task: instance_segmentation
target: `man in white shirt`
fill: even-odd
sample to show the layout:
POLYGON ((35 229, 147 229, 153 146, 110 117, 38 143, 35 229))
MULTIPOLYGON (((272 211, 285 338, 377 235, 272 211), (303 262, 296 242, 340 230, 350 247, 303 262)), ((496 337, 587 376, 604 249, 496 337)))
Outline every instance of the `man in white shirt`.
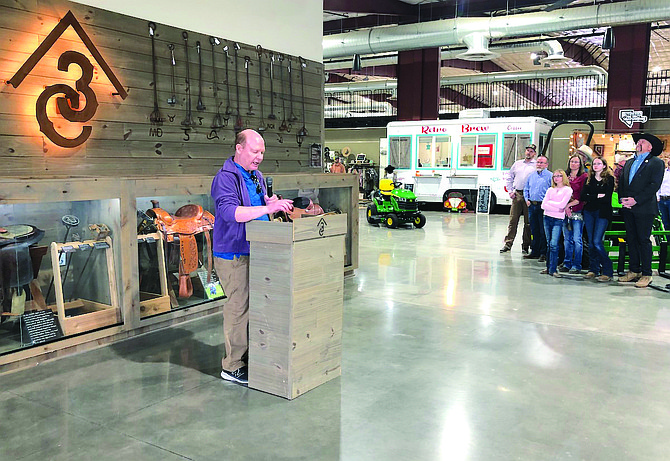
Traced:
POLYGON ((528 255, 531 242, 531 236, 527 203, 524 197, 524 189, 529 176, 536 171, 536 144, 531 144, 526 149, 524 159, 517 160, 510 169, 506 187, 512 201, 510 212, 510 219, 504 245, 499 252, 504 253, 510 251, 517 233, 518 223, 522 213, 524 218, 524 225, 522 237, 522 252, 528 255))

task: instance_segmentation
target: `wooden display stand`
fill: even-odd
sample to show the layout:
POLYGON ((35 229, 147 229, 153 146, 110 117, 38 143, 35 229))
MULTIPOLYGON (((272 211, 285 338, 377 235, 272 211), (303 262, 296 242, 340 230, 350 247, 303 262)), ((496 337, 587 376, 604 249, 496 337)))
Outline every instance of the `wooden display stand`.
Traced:
POLYGON ((54 276, 54 283, 56 299, 56 309, 60 326, 65 335, 70 335, 95 329, 121 322, 121 317, 116 286, 116 278, 111 237, 106 237, 104 241, 108 244, 105 250, 109 284, 111 304, 104 304, 84 299, 78 299, 64 303, 63 286, 59 264, 59 256, 63 247, 70 247, 77 249, 82 246, 90 246, 90 251, 94 251, 93 247, 97 241, 89 240, 81 242, 51 243, 51 257, 54 276), (75 316, 68 316, 66 311, 74 309, 83 312, 75 316))
POLYGON ((247 237, 251 245, 249 286, 250 290, 249 329, 249 387, 290 399, 294 398, 341 374, 341 354, 344 247, 348 219, 346 214, 304 218, 288 223, 253 221, 247 224, 247 237))
POLYGON ((170 297, 168 293, 167 276, 163 238, 160 233, 156 232, 155 233, 138 235, 137 238, 138 243, 152 239, 156 242, 157 250, 158 268, 161 291, 160 295, 140 291, 140 317, 143 318, 158 314, 159 313, 171 311, 170 297))

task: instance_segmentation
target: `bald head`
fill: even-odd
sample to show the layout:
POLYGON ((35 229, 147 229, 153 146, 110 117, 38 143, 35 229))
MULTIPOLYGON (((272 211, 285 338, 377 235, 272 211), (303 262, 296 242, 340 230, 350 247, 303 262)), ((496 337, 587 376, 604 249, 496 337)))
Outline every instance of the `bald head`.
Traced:
POLYGON ((263 160, 265 149, 265 144, 261 135, 257 132, 251 129, 246 129, 237 134, 235 141, 235 150, 234 161, 248 171, 257 170, 260 164, 263 160))

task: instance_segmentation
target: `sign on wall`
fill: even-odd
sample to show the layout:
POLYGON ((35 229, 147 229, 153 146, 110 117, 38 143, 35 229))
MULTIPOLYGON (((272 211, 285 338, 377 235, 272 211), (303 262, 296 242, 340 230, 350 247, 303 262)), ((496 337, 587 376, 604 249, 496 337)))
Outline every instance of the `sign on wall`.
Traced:
POLYGON ((264 172, 310 170, 311 146, 322 141, 322 106, 323 65, 253 44, 240 43, 63 0, 44 2, 19 2, 0 0, 0 47, 3 51, 0 72, 7 85, 0 85, 0 137, 4 140, 0 156, 5 176, 105 176, 179 174, 214 174, 233 152, 236 132, 247 128, 262 132, 266 146, 264 172))
MULTIPOLYGON (((94 116, 98 106, 96 95, 90 86, 93 76, 93 66, 88 58, 83 54, 76 51, 68 50, 60 55, 57 67, 59 71, 67 72, 72 64, 77 65, 81 70, 81 76, 76 82, 76 90, 66 84, 60 83, 47 86, 37 99, 35 113, 41 132, 45 134, 49 140, 60 147, 71 148, 82 145, 90 136, 92 129, 91 125, 84 125, 79 135, 73 138, 64 137, 58 131, 47 113, 47 104, 52 96, 63 93, 65 97, 58 97, 56 101, 59 115, 66 120, 72 122, 87 122, 94 116), (80 93, 85 97, 85 103, 80 108, 80 93)), ((39 62, 53 46, 67 28, 71 26, 75 31, 88 50, 94 57, 117 91, 119 96, 123 99, 127 98, 127 93, 88 35, 74 16, 72 12, 68 12, 8 82, 17 89, 39 62)))

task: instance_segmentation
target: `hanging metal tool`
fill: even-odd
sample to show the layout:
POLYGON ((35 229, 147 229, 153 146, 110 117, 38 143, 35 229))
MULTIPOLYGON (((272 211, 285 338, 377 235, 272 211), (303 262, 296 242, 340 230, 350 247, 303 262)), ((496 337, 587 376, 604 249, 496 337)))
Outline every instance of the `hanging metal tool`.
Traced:
POLYGON ((196 41, 196 48, 198 56, 199 78, 198 84, 199 88, 198 99, 196 109, 199 111, 204 111, 207 107, 203 104, 202 97, 202 68, 201 49, 201 45, 200 41, 196 41))
POLYGON ((271 101, 270 114, 268 115, 268 119, 274 120, 277 118, 274 112, 274 87, 273 83, 274 77, 274 69, 275 54, 271 52, 270 57, 270 89, 271 101))
POLYGON ((306 117, 305 104, 304 81, 304 73, 303 71, 306 66, 306 61, 303 57, 299 57, 300 67, 301 90, 302 102, 302 126, 296 134, 296 140, 300 148, 304 140, 308 136, 308 132, 306 128, 306 117))
POLYGON ((282 121, 279 127, 279 131, 283 131, 290 132, 291 125, 287 123, 286 118, 285 98, 284 91, 284 82, 283 61, 284 57, 281 53, 278 57, 280 70, 281 97, 282 101, 282 121))
POLYGON ((192 117, 191 97, 190 84, 190 63, 188 53, 188 33, 183 30, 182 35, 184 42, 185 47, 186 65, 186 78, 185 82, 186 94, 186 103, 187 105, 186 110, 186 114, 185 119, 181 123, 182 126, 189 127, 194 126, 195 122, 192 117))
POLYGON ((235 71, 236 93, 236 119, 234 127, 235 134, 243 129, 244 125, 243 118, 242 120, 240 109, 239 86, 239 78, 238 55, 238 50, 240 49, 240 45, 235 42, 234 45, 234 57, 235 71))
POLYGON ((292 61, 290 57, 286 59, 288 59, 288 65, 289 91, 290 113, 288 120, 290 123, 297 121, 298 119, 294 114, 293 108, 293 104, 292 75, 292 61))
POLYGON ((229 67, 229 60, 228 47, 227 45, 222 48, 225 54, 225 80, 227 99, 227 105, 225 111, 225 115, 228 117, 225 117, 226 125, 228 121, 229 117, 233 112, 230 105, 231 99, 230 100, 229 67))
POLYGON ((174 54, 175 44, 169 44, 168 47, 171 53, 171 96, 167 99, 167 103, 173 107, 176 103, 176 94, 175 75, 175 71, 176 63, 174 54))
POLYGON ((152 84, 153 88, 154 108, 149 118, 151 123, 155 125, 161 125, 164 120, 160 112, 158 104, 157 85, 156 59, 155 46, 155 36, 156 24, 152 22, 148 23, 149 28, 149 32, 151 40, 152 62, 152 75, 153 79, 152 84))
POLYGON ((263 50, 261 46, 258 44, 256 48, 258 56, 259 78, 259 83, 260 105, 260 123, 257 129, 258 133, 263 133, 267 128, 264 119, 263 110, 263 73, 262 58, 263 50))
POLYGON ((221 104, 218 100, 218 83, 215 58, 215 46, 220 44, 219 38, 211 37, 210 36, 209 41, 211 46, 212 56, 213 80, 213 94, 216 107, 216 113, 211 124, 211 128, 215 130, 219 129, 227 125, 228 120, 226 117, 225 121, 220 112, 220 108, 221 104))
POLYGON ((252 65, 250 56, 244 56, 245 62, 245 67, 247 90, 247 94, 248 108, 247 115, 250 116, 255 115, 253 109, 250 97, 250 83, 249 66, 252 65))

